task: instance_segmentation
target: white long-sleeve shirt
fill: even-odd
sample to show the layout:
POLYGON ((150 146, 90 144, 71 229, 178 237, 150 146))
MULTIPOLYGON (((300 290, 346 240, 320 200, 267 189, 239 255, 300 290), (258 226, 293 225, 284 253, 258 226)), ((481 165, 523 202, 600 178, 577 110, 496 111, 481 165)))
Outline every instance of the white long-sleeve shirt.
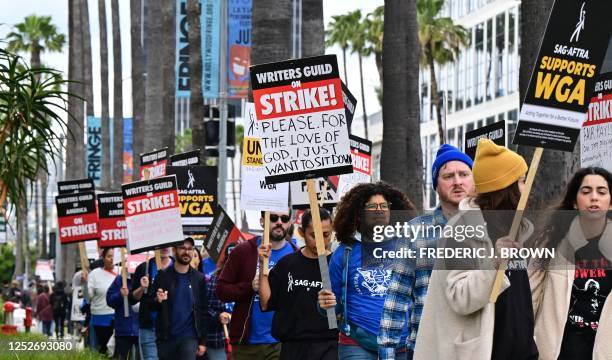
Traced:
POLYGON ((118 274, 101 268, 96 268, 89 274, 88 279, 87 288, 91 305, 90 306, 92 315, 103 315, 114 314, 114 309, 108 306, 106 302, 106 294, 110 286, 118 274))

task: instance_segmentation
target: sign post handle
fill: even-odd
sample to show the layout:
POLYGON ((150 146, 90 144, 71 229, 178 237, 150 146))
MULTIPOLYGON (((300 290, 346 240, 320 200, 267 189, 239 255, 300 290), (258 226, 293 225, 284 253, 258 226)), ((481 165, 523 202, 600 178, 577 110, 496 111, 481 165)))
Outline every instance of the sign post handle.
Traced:
MULTIPOLYGON (((321 277, 324 289, 331 290, 331 282, 329 276, 329 272, 326 254, 326 250, 324 241, 321 221, 319 209, 319 205, 317 199, 314 180, 312 178, 307 180, 307 187, 312 217, 312 223, 314 228, 318 260, 319 264, 321 277)), ((328 323, 328 328, 331 329, 337 328, 337 321, 335 311, 333 307, 326 310, 328 323)))
MULTIPOLYGON (((121 268, 122 286, 123 288, 127 288, 127 277, 126 256, 126 251, 125 247, 122 247, 120 251, 121 251, 121 268)), ((125 296, 124 298, 123 296, 124 312, 124 317, 129 317, 129 305, 127 296, 125 296)))
MULTIPOLYGON (((149 251, 146 252, 145 269, 145 276, 149 277, 149 265, 150 255, 149 251)), ((148 287, 147 286, 144 290, 144 294, 147 294, 148 287)), ((151 279, 148 280, 151 281, 151 279)))
MULTIPOLYGON (((509 237, 514 240, 516 239, 525 208, 526 208, 527 202, 539 165, 540 160, 543 152, 543 148, 540 147, 536 148, 527 174, 525 188, 521 195, 513 220, 510 231, 509 237)), ((496 276, 490 296, 490 302, 495 303, 499 295, 502 282, 508 264, 508 260, 503 260, 500 265, 497 271, 496 276)))
MULTIPOLYGON (((268 245, 270 241, 269 237, 270 223, 270 215, 269 211, 265 211, 264 216, 264 228, 263 241, 263 245, 267 246, 268 245)), ((259 270, 264 272, 262 273, 268 275, 269 271, 269 259, 264 257, 263 268, 259 270)))
POLYGON ((162 265, 161 254, 160 250, 155 250, 155 258, 156 264, 158 271, 162 269, 162 265))

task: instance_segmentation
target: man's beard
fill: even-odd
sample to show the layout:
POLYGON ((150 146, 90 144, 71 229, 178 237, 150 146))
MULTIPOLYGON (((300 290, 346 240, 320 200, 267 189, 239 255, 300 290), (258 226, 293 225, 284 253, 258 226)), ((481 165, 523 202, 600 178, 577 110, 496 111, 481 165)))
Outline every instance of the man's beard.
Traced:
POLYGON ((286 238, 287 232, 287 230, 286 230, 281 226, 277 228, 279 228, 283 231, 282 234, 283 235, 275 235, 274 231, 276 228, 270 230, 270 240, 273 241, 277 241, 275 242, 281 241, 286 238))
POLYGON ((191 258, 190 256, 188 260, 184 260, 183 257, 184 256, 179 256, 181 257, 177 257, 176 261, 180 263, 182 265, 189 265, 191 262, 191 258))

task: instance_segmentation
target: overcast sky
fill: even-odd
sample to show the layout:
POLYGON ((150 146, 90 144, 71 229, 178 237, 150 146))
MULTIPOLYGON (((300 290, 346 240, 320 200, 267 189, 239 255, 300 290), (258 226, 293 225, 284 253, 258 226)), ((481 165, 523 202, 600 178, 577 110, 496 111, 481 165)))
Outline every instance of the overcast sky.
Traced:
MULTIPOLYGON (((67 34, 68 20, 68 7, 67 0, 0 0, 0 39, 4 39, 7 33, 11 31, 14 24, 22 21, 25 16, 33 14, 40 15, 50 15, 61 33, 67 34)), ((124 107, 124 117, 130 117, 132 113, 131 104, 131 75, 129 20, 129 0, 119 0, 122 36, 122 56, 124 107)), ((92 42, 94 94, 94 111, 98 117, 100 112, 99 45, 98 0, 89 0, 89 10, 92 42)), ((378 6, 383 4, 383 0, 358 0, 346 1, 324 0, 324 20, 326 28, 332 16, 343 14, 356 9, 361 9, 364 15, 372 11, 378 6)), ((381 109, 374 90, 378 83, 378 76, 373 56, 364 60, 364 81, 367 112, 371 114, 381 109)), ((356 55, 350 55, 347 60, 348 76, 348 81, 351 91, 361 103, 361 98, 359 83, 358 61, 356 55)), ((45 65, 66 72, 68 67, 68 50, 67 44, 61 53, 46 53, 42 55, 42 60, 45 65)), ((112 48, 110 0, 106 0, 109 58, 112 62, 112 48)), ((113 79, 113 65, 109 62, 109 76, 110 108, 112 117, 113 79)), ((337 47, 327 49, 326 54, 337 54, 341 74, 343 74, 341 50, 337 47)), ((355 117, 361 116, 362 112, 361 104, 358 104, 355 117)))

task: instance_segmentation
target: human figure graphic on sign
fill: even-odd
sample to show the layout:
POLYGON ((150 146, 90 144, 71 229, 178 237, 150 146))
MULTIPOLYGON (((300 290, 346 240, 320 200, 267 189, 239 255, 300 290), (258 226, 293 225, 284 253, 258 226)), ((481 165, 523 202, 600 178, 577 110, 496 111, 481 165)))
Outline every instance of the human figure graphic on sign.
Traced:
POLYGON ((289 292, 293 291, 293 278, 290 272, 288 274, 288 285, 287 292, 289 292))
POLYGON ((194 187, 195 179, 191 171, 192 170, 188 170, 188 174, 189 180, 187 186, 187 188, 192 188, 194 187))
POLYGON ((584 29, 585 23, 585 16, 586 12, 584 9, 585 3, 584 1, 582 5, 580 11, 579 20, 573 33, 570 39, 570 42, 577 41, 579 41, 580 32, 584 29), (575 41, 574 39, 575 36, 575 41))

